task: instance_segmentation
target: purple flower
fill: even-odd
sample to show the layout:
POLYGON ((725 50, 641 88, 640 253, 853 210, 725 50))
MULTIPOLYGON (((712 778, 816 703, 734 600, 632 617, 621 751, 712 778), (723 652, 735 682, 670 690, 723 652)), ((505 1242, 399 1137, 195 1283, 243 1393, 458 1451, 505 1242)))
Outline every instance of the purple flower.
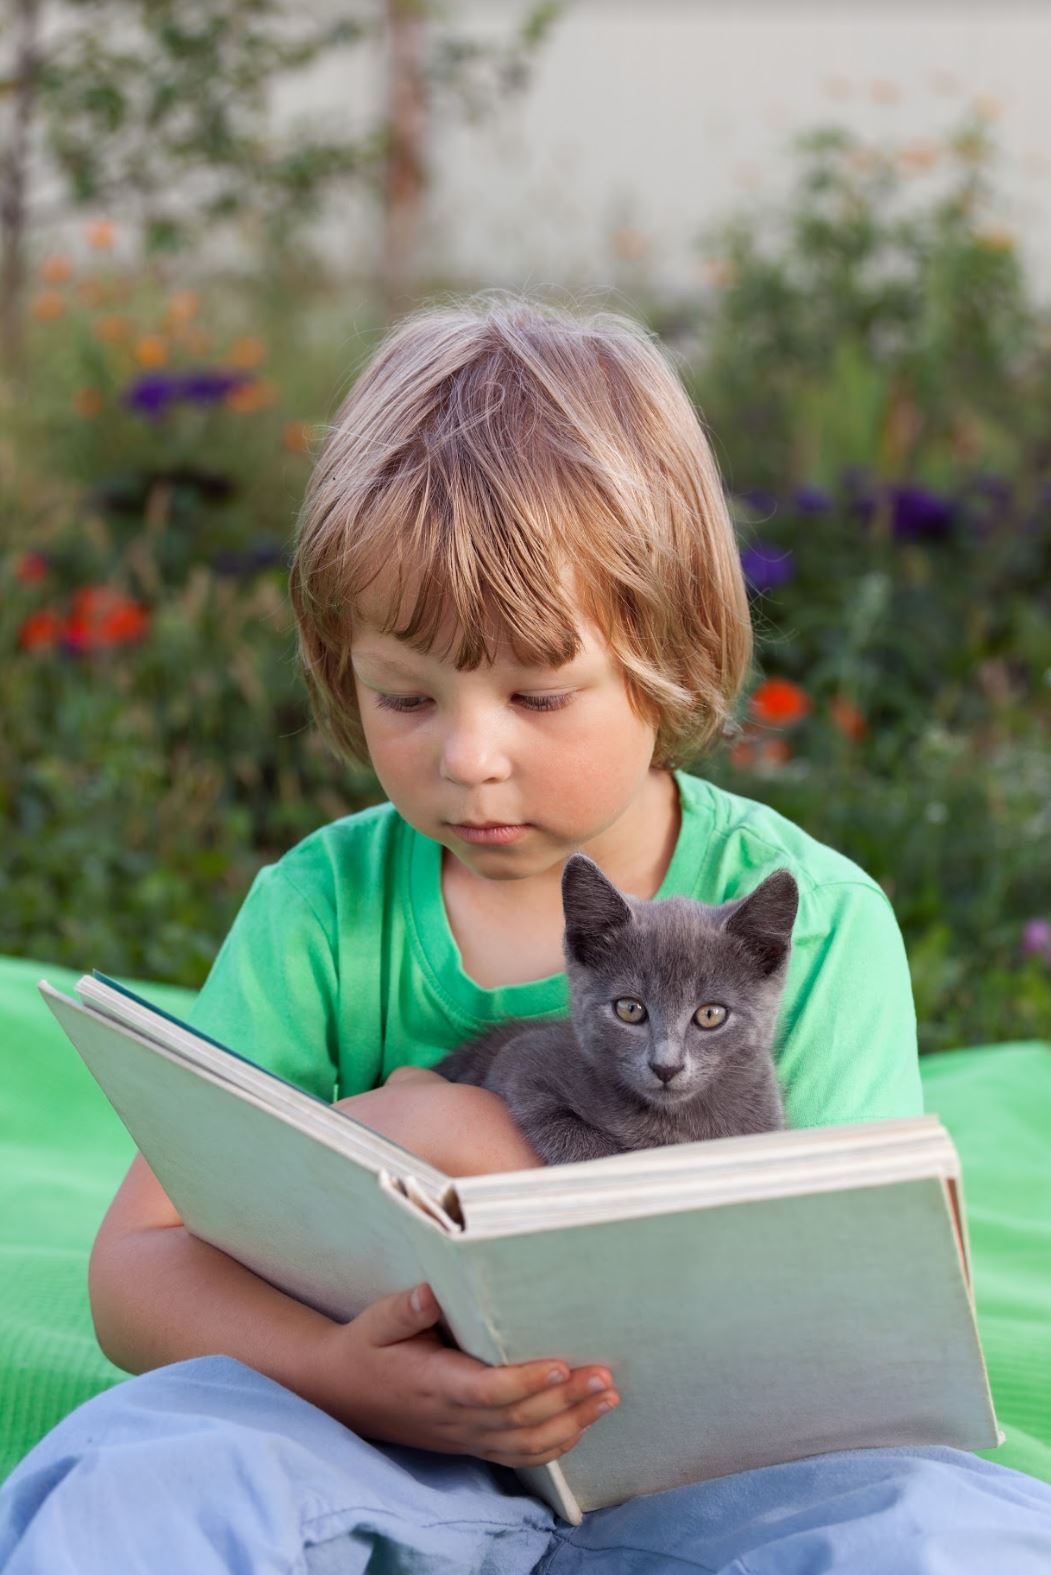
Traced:
POLYGON ((956 511, 953 501, 939 497, 917 485, 895 485, 890 491, 893 502, 892 529, 896 540, 943 540, 949 535, 956 511))
POLYGON ((789 583, 794 577, 795 565, 791 550, 783 550, 767 543, 758 542, 741 553, 742 568, 749 583, 756 591, 765 592, 789 583))
POLYGON ((832 505, 832 497, 826 490, 815 486, 807 485, 796 489, 793 498, 795 508, 801 513, 811 515, 825 513, 832 505))
POLYGON ((884 490, 867 488, 855 492, 850 503, 850 512, 865 522, 869 522, 883 499, 889 500, 892 535, 899 541, 922 541, 943 540, 949 535, 956 516, 956 505, 952 499, 943 498, 917 485, 907 483, 894 485, 884 490))
POLYGON ((1009 479, 1001 476, 989 473, 974 478, 970 485, 971 490, 1003 503, 1009 503, 1013 495, 1013 486, 1009 479))
POLYGON ((254 380, 253 375, 248 373, 218 369, 205 369, 185 374, 182 381, 181 396, 189 401, 204 404, 213 403, 223 399, 228 392, 237 387, 254 380))
POLYGON ((1022 930, 1021 948, 1024 955, 1038 957, 1051 964, 1051 922, 1040 916, 1027 921, 1022 930))
POLYGON ((243 384, 254 381, 254 374, 241 371, 205 368, 182 373, 153 373, 142 376, 135 380, 124 393, 123 401, 127 407, 152 419, 158 419, 165 414, 172 403, 181 400, 199 404, 213 404, 222 400, 229 391, 243 384))
POLYGON ((124 393, 123 401, 129 408, 141 414, 156 418, 163 414, 171 400, 176 396, 176 380, 164 374, 154 374, 140 377, 124 393))
POLYGON ((231 549, 222 549, 211 556, 210 563, 215 573, 228 576, 244 576, 278 564, 287 564, 288 558, 286 551, 280 544, 262 542, 247 550, 231 549))

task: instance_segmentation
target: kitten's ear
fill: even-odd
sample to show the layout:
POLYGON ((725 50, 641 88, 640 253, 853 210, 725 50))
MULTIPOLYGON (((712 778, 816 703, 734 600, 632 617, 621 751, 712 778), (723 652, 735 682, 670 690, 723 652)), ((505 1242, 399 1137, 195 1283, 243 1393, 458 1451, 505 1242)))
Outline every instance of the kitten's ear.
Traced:
POLYGON ((598 963, 605 954, 611 937, 633 921, 632 911, 622 895, 594 861, 582 854, 574 854, 566 861, 562 876, 562 896, 565 919, 564 947, 570 957, 586 966, 598 963))
POLYGON ((764 975, 772 975, 784 961, 790 947, 792 931, 798 908, 798 885, 790 870, 782 869, 774 872, 763 881, 750 896, 736 903, 723 926, 726 933, 734 936, 744 944, 759 964, 764 975))

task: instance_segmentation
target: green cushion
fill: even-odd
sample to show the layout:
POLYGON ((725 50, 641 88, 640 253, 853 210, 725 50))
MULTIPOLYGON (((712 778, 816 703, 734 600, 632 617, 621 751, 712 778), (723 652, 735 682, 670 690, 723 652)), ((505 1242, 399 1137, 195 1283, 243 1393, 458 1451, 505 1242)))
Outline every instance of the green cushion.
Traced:
MULTIPOLYGON (((42 978, 71 996, 79 973, 49 964, 0 956, 0 1481, 45 1432, 78 1404, 125 1376, 101 1354, 94 1337, 86 1286, 87 1261, 96 1229, 135 1152, 131 1139, 42 1000, 35 985, 42 978)), ((1027 1043, 958 1050, 924 1058, 921 1064, 928 1109, 941 1117, 961 1152, 980 1330, 1005 1443, 986 1457, 1051 1482, 1051 1153, 1045 1136, 1051 1129, 1051 1044, 1027 1043)), ((186 1016, 194 991, 124 978, 120 980, 177 1016, 186 1016)))

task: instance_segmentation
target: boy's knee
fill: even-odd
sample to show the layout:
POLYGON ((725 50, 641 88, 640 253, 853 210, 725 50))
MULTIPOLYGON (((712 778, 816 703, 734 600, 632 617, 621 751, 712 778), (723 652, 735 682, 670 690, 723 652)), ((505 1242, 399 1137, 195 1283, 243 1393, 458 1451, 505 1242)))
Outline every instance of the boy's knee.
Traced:
POLYGON ((469 1175, 536 1167, 542 1163, 513 1120, 504 1100, 492 1091, 472 1085, 451 1085, 444 1099, 447 1124, 448 1162, 441 1167, 452 1175, 469 1175))
POLYGON ((443 1078, 420 1082, 406 1080, 337 1102, 365 1124, 450 1175, 458 1176, 536 1167, 542 1163, 513 1121, 502 1098, 490 1091, 471 1085, 447 1083, 443 1078))

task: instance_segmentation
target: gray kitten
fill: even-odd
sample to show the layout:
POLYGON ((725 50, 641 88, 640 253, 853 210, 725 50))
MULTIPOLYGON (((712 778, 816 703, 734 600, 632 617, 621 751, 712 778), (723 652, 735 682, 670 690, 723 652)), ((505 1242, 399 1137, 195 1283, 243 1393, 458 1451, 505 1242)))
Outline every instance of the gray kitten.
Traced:
POLYGON ((776 870, 747 897, 712 906, 682 896, 649 901, 622 894, 589 856, 574 854, 563 868, 564 949, 571 996, 571 1017, 547 1022, 520 1020, 501 1023, 451 1052, 432 1068, 450 1081, 484 1086, 501 1095, 526 1138, 546 1164, 573 1162, 654 1146, 780 1129, 786 1124, 771 1050, 798 903, 798 885, 788 869, 776 870))

